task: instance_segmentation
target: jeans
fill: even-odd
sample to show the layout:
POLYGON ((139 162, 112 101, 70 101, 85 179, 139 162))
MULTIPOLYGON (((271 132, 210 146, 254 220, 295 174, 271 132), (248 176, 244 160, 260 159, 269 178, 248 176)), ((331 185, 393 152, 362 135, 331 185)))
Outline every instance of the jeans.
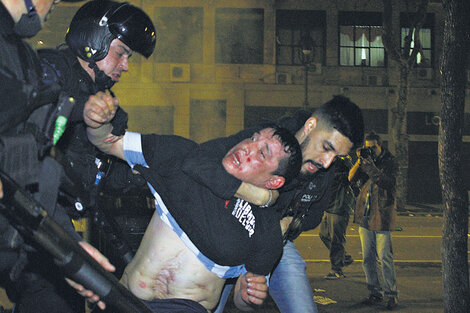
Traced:
POLYGON ((346 253, 345 249, 346 239, 346 232, 349 220, 349 215, 346 216, 325 212, 320 225, 320 229, 319 236, 325 246, 329 249, 330 253, 329 255, 330 259, 331 269, 336 272, 341 272, 344 265, 345 257, 346 253))
POLYGON ((381 296, 382 290, 379 279, 377 257, 378 257, 382 264, 383 288, 385 295, 390 296, 397 296, 398 292, 397 288, 392 246, 391 235, 391 231, 371 231, 363 227, 359 227, 359 232, 364 260, 363 263, 363 268, 365 273, 367 286, 371 293, 372 294, 381 296))
MULTIPOLYGON (((271 275, 269 286, 269 293, 275 302, 278 308, 281 313, 318 313, 316 305, 314 301, 313 294, 306 271, 306 264, 299 253, 293 242, 288 241, 284 248, 282 257, 279 263, 271 275)), ((222 293, 221 298, 218 306, 214 313, 222 313, 224 307, 233 285, 226 285, 222 293)))
POLYGON ((318 313, 317 308, 313 298, 313 294, 306 271, 306 264, 293 242, 288 241, 284 248, 282 257, 278 265, 274 270, 271 276, 270 282, 269 293, 282 313, 318 313))

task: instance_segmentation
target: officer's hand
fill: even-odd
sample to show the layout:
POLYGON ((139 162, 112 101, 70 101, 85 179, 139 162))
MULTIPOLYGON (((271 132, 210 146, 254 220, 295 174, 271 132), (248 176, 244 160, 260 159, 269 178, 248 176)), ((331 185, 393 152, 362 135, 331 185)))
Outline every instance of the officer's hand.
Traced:
MULTIPOLYGON (((79 243, 86 252, 94 259, 105 269, 111 272, 115 271, 115 268, 104 255, 101 254, 98 250, 88 243, 84 241, 79 243)), ((106 306, 104 302, 99 301, 99 296, 93 293, 93 291, 85 289, 84 286, 66 278, 66 281, 75 289, 76 289, 79 294, 86 298, 89 302, 93 303, 97 303, 98 307, 103 310, 104 310, 106 306)))
POLYGON ((4 195, 3 192, 3 185, 1 179, 0 182, 0 199, 2 199, 4 195))
POLYGON ((119 105, 119 101, 118 98, 113 97, 108 93, 102 92, 98 92, 97 94, 91 95, 85 104, 84 111, 84 120, 87 125, 92 128, 99 128, 102 124, 109 123, 113 118, 119 105))
POLYGON ((236 284, 234 302, 238 308, 245 311, 251 308, 252 305, 261 305, 267 297, 268 293, 268 289, 266 277, 261 275, 257 275, 249 272, 244 275, 239 277, 236 284))

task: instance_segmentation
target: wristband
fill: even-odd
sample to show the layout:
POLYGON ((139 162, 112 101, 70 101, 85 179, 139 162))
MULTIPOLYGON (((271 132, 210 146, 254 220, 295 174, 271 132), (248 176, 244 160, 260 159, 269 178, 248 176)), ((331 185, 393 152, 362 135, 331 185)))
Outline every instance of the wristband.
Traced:
POLYGON ((270 206, 273 198, 273 194, 271 189, 269 189, 269 198, 267 202, 263 205, 259 206, 261 208, 266 208, 270 206))

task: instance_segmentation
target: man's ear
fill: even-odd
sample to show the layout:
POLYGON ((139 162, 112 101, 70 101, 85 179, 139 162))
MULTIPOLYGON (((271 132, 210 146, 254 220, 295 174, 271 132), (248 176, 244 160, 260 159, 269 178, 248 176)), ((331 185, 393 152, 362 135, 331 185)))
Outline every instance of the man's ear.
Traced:
POLYGON ((271 178, 271 179, 266 182, 265 187, 268 189, 277 189, 281 188, 284 184, 285 182, 285 178, 281 176, 275 175, 271 178))
POLYGON ((316 128, 318 125, 318 118, 315 116, 311 116, 304 124, 304 128, 303 128, 305 136, 308 136, 312 130, 316 128))

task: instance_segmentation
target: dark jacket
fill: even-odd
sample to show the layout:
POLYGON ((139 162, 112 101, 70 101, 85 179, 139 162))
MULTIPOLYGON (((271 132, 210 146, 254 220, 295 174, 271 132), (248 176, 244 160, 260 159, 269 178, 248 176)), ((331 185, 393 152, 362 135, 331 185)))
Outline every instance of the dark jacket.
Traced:
MULTIPOLYGON (((23 187, 37 184, 39 180, 39 172, 41 164, 39 156, 43 146, 47 142, 41 142, 39 138, 44 138, 40 132, 39 126, 33 129, 29 119, 33 113, 43 108, 42 106, 57 98, 60 90, 56 84, 51 90, 41 82, 41 68, 39 59, 35 51, 18 35, 14 31, 14 22, 4 5, 0 3, 0 125, 0 169, 5 172, 23 187)), ((9 272, 14 264, 18 259, 20 254, 19 250, 23 243, 22 239, 4 216, 0 215, 0 280, 9 277, 9 272)))
POLYGON ((349 170, 350 170, 352 166, 352 162, 350 156, 346 157, 337 159, 332 166, 335 170, 334 179, 331 188, 332 199, 329 206, 326 210, 326 212, 333 214, 344 216, 348 216, 354 209, 356 200, 350 183, 348 179, 349 170))
MULTIPOLYGON (((57 83, 76 100, 72 110, 64 133, 57 144, 57 159, 63 166, 67 178, 60 188, 74 199, 78 198, 85 208, 93 207, 96 202, 97 187, 95 183, 98 171, 97 158, 102 158, 102 164, 107 163, 106 157, 93 145, 89 142, 86 132, 86 125, 83 119, 84 106, 89 96, 105 90, 99 87, 82 67, 77 58, 70 49, 42 49, 38 51, 42 64, 46 79, 57 83)), ((113 134, 122 135, 127 127, 127 115, 120 107, 112 123, 114 127, 113 134)), ((119 174, 127 173, 126 178, 122 175, 117 176, 117 184, 123 184, 119 187, 124 188, 132 176, 132 172, 124 162, 113 159, 113 167, 119 167, 119 174)))
POLYGON ((354 222, 362 225, 361 226, 373 231, 390 231, 394 229, 396 217, 396 183, 397 167, 394 156, 387 150, 383 147, 383 151, 374 162, 379 171, 370 178, 360 167, 352 182, 359 182, 360 186, 360 192, 356 202, 356 207, 354 217, 354 222), (366 204, 368 196, 369 194, 369 209, 366 204))

